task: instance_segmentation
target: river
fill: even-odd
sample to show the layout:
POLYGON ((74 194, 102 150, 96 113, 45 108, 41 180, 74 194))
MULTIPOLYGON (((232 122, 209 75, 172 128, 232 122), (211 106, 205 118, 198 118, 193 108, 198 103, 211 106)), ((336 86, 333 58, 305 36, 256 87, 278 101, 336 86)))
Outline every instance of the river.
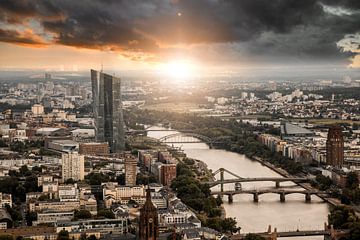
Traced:
MULTIPOLYGON (((305 197, 301 194, 291 194, 286 196, 286 203, 281 203, 277 194, 265 194, 259 196, 259 202, 254 204, 252 195, 234 195, 233 203, 229 204, 226 197, 223 198, 225 211, 227 217, 235 217, 242 232, 265 232, 270 224, 279 231, 310 230, 318 230, 323 229, 324 224, 327 220, 327 216, 329 212, 329 206, 316 196, 312 196, 312 203, 305 203, 305 197)), ((188 157, 201 160, 207 164, 209 169, 216 170, 222 167, 242 177, 281 177, 279 174, 255 161, 248 158, 244 155, 223 150, 215 149, 211 149, 204 143, 186 143, 182 144, 173 144, 181 147, 188 157)), ((256 183, 242 183, 243 189, 275 188, 275 183, 269 182, 260 182, 256 183)), ((162 131, 149 131, 148 136, 158 138, 177 132, 173 131, 166 132, 162 131)), ((323 239, 323 237, 299 237, 288 239, 298 240, 303 239, 310 240, 315 240, 323 239)), ((281 183, 281 187, 286 188, 301 188, 295 184, 291 183, 281 183)), ((223 189, 234 190, 234 184, 225 184, 223 189)), ((150 130, 165 129, 158 127, 151 127, 150 130)), ((225 178, 234 178, 225 173, 225 178)))

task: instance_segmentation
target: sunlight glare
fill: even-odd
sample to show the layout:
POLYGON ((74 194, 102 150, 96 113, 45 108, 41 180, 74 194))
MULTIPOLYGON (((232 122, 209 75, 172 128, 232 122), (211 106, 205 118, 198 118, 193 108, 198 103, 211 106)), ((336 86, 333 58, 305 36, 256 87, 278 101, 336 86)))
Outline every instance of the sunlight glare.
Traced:
POLYGON ((174 62, 176 61, 165 64, 164 64, 163 68, 163 72, 170 78, 184 81, 188 80, 194 77, 194 66, 188 62, 174 62))

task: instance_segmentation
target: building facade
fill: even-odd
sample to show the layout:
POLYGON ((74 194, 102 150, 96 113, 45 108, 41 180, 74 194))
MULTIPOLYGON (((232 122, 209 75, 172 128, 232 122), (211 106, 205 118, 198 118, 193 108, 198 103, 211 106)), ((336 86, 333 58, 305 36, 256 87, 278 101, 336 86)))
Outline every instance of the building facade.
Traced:
POLYGON ((83 180, 84 180, 84 156, 79 154, 77 153, 79 152, 68 152, 62 154, 62 179, 65 183, 66 180, 71 178, 76 181, 83 180))
POLYGON ((341 167, 344 163, 344 143, 342 129, 340 126, 333 126, 329 128, 327 140, 326 145, 326 164, 329 165, 336 167, 341 167))
POLYGON ((121 94, 121 79, 95 70, 91 70, 91 76, 93 100, 93 108, 95 123, 95 136, 97 142, 108 142, 112 152, 118 152, 125 149, 125 135, 121 94))
POLYGON ((164 164, 163 166, 162 164, 161 179, 160 177, 161 184, 163 184, 165 186, 170 186, 172 182, 176 177, 176 164, 164 164))
POLYGON ((89 155, 105 155, 109 153, 109 146, 107 142, 99 143, 101 142, 92 142, 88 143, 80 143, 79 148, 79 152, 80 154, 89 155))
POLYGON ((126 158, 125 161, 125 185, 128 186, 135 186, 136 184, 137 166, 137 162, 135 159, 131 158, 126 158))

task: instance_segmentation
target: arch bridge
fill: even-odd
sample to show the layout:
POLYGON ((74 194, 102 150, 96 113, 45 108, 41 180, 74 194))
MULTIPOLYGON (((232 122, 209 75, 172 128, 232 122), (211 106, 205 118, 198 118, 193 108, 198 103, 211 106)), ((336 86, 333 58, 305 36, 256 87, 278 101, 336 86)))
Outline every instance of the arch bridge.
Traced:
MULTIPOLYGON (((325 240, 337 240, 346 239, 348 238, 350 234, 350 230, 348 229, 334 229, 332 225, 328 226, 325 222, 324 224, 324 228, 323 229, 315 230, 300 230, 298 229, 294 231, 277 231, 277 228, 272 229, 271 225, 269 225, 267 232, 264 232, 254 233, 262 237, 267 240, 277 240, 278 238, 282 238, 286 237, 287 238, 294 237, 317 236, 323 236, 325 240)), ((235 234, 230 237, 231 240, 244 240, 247 234, 235 234)))
POLYGON ((286 195, 293 194, 303 194, 305 197, 305 201, 307 202, 311 202, 311 195, 325 195, 328 193, 314 190, 310 191, 311 190, 291 190, 269 189, 265 189, 263 190, 245 190, 225 191, 212 191, 211 194, 214 195, 222 196, 227 195, 229 203, 233 203, 233 197, 234 195, 243 194, 251 194, 253 195, 253 199, 254 203, 259 201, 259 196, 265 194, 278 194, 280 197, 280 202, 285 202, 285 199, 286 195))
POLYGON ((202 182, 203 184, 207 184, 211 187, 215 186, 220 185, 221 192, 224 192, 224 184, 236 183, 247 182, 275 182, 276 189, 280 187, 280 182, 293 182, 297 183, 302 182, 306 182, 310 180, 307 178, 287 178, 281 177, 283 178, 271 177, 266 177, 248 178, 244 178, 224 168, 220 168, 217 170, 212 174, 214 179, 216 175, 220 174, 220 179, 218 180, 210 181, 206 182, 202 182), (234 177, 234 178, 229 179, 225 179, 224 173, 228 173, 230 175, 234 177))
POLYGON ((198 134, 191 132, 181 132, 177 133, 171 134, 161 137, 159 140, 160 142, 165 143, 206 143, 210 145, 212 145, 213 142, 212 139, 206 136, 198 134))

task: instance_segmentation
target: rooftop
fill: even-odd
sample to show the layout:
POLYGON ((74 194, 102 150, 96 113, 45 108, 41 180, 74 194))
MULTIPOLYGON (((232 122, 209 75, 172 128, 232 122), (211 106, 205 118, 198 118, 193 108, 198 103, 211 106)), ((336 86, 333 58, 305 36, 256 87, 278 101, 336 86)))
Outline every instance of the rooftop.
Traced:
POLYGON ((309 130, 298 126, 287 122, 281 125, 281 133, 285 135, 313 135, 313 132, 309 130))

